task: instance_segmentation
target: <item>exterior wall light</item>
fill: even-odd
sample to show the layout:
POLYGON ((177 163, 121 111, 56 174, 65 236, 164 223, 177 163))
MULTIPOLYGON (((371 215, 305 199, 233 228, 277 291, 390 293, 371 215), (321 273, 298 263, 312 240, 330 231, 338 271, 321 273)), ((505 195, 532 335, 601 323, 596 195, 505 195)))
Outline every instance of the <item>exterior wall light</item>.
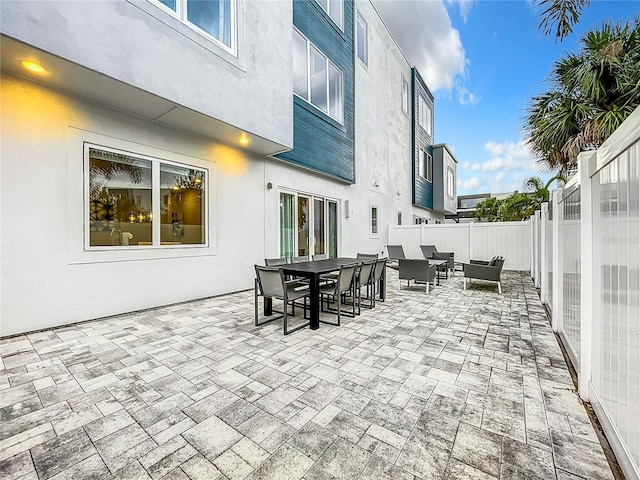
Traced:
POLYGON ((374 184, 375 187, 379 187, 380 184, 379 181, 375 181, 374 184))
POLYGON ((46 72, 46 69, 41 65, 35 62, 27 60, 21 61, 22 67, 29 71, 34 73, 41 74, 46 72))
POLYGON ((245 133, 241 133, 243 134, 239 137, 238 142, 242 145, 247 146, 245 145, 249 145, 250 141, 250 140, 246 134, 245 133))

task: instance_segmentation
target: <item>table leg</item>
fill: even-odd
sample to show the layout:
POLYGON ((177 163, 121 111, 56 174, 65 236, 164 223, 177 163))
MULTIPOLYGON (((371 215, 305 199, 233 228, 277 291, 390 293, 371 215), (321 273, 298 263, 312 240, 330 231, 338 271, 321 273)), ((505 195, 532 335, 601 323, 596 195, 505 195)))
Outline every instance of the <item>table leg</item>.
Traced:
POLYGON ((319 328, 319 314, 320 310, 319 299, 319 281, 320 277, 319 274, 314 274, 312 278, 310 278, 310 329, 315 330, 319 328))
POLYGON ((386 297, 386 262, 383 266, 383 269, 381 277, 379 283, 379 297, 381 301, 384 301, 386 297))

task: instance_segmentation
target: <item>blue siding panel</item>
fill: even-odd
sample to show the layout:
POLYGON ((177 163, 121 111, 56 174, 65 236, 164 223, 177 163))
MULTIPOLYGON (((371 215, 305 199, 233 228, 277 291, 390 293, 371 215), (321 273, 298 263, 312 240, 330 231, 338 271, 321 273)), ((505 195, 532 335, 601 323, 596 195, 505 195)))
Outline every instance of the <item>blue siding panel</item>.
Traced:
MULTIPOLYGON (((419 175, 419 157, 420 149, 427 152, 433 156, 433 147, 434 141, 431 132, 427 132, 418 124, 418 99, 421 94, 424 97, 431 108, 432 115, 431 122, 433 128, 434 98, 415 67, 412 70, 412 85, 413 99, 412 112, 413 176, 412 201, 414 205, 428 209, 433 209, 433 183, 428 181, 419 175)), ((435 180, 432 172, 432 180, 435 180)))
POLYGON ((275 157, 299 166, 304 167, 349 183, 355 183, 354 130, 355 105, 354 104, 355 74, 353 34, 354 28, 354 3, 350 0, 344 0, 344 32, 339 28, 315 0, 293 0, 293 25, 314 44, 343 72, 344 90, 344 124, 340 124, 319 109, 292 93, 294 114, 294 134, 293 149, 275 157))

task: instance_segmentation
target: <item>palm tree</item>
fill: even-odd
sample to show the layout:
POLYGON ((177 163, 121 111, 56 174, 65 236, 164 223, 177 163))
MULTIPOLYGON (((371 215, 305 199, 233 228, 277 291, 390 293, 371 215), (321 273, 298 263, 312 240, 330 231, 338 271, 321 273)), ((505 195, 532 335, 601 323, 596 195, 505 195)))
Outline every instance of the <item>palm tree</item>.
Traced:
POLYGON ((542 13, 538 25, 546 35, 550 35, 555 28, 555 35, 556 39, 561 41, 571 33, 574 25, 578 22, 583 8, 590 5, 590 0, 538 0, 535 5, 545 9, 542 13))
POLYGON ((556 63, 550 75, 550 89, 533 98, 527 110, 524 129, 535 157, 551 170, 565 173, 574 166, 577 154, 584 150, 597 149, 640 103, 640 17, 631 22, 616 25, 606 21, 601 27, 590 30, 581 38, 582 48, 577 54, 570 53, 556 63))

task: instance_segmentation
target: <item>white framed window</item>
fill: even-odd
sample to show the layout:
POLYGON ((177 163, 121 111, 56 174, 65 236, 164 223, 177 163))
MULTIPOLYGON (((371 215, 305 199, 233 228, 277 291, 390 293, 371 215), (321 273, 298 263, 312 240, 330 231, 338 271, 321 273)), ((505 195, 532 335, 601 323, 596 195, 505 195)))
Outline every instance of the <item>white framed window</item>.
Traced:
POLYGON ((368 65, 368 25, 360 13, 358 12, 356 19, 356 53, 358 58, 362 61, 365 66, 368 65))
POLYGON ((432 182, 432 174, 433 166, 432 155, 425 151, 421 149, 419 151, 419 161, 418 170, 419 176, 425 179, 430 182, 432 182))
POLYGON ((424 97, 421 95, 419 95, 418 102, 418 122, 421 127, 430 135, 432 135, 431 124, 432 115, 431 108, 424 97))
POLYGON ((85 250, 126 249, 145 247, 207 246, 207 195, 208 173, 206 169, 91 144, 84 143, 85 202, 85 250))
POLYGON ((149 0, 153 3, 159 5, 198 32, 210 38, 227 50, 233 53, 235 48, 236 16, 235 12, 236 0, 149 0))
POLYGON ((341 30, 343 29, 343 10, 344 12, 343 0, 315 0, 322 8, 332 19, 341 30))
POLYGON ((455 196, 455 175, 453 170, 451 167, 447 167, 446 190, 448 198, 454 198, 455 196))
POLYGON ((402 108, 403 112, 407 115, 409 115, 409 110, 410 106, 409 101, 410 96, 409 93, 409 84, 407 80, 403 75, 402 78, 402 108))
POLYGON ((293 58, 294 63, 293 67, 294 93, 327 114, 340 123, 343 123, 344 98, 343 83, 343 72, 321 52, 318 48, 296 29, 294 27, 293 32, 294 53, 293 58))
POLYGON ((373 236, 377 236, 379 232, 378 225, 378 206, 374 205, 371 205, 370 210, 370 234, 373 236))

